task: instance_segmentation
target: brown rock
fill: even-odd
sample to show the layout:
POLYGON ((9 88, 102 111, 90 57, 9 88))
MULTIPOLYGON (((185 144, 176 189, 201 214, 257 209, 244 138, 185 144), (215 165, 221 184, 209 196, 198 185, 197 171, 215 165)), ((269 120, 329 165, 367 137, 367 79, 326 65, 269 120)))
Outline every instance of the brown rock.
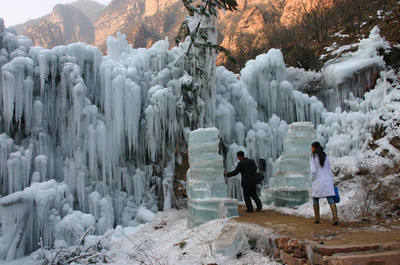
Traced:
POLYGON ((276 239, 277 244, 278 248, 280 248, 284 250, 284 251, 289 253, 293 252, 293 249, 288 246, 288 241, 289 243, 290 238, 286 237, 284 238, 280 238, 276 239))
POLYGON ((400 241, 399 243, 395 243, 385 244, 382 245, 382 248, 386 250, 400 250, 400 241))
POLYGON ((307 259, 303 258, 297 258, 292 254, 294 253, 288 253, 284 252, 283 255, 282 261, 284 264, 291 265, 302 265, 306 263, 307 261, 307 259))
POLYGON ((324 263, 323 256, 321 254, 315 253, 314 254, 312 257, 312 262, 313 260, 312 264, 316 265, 320 265, 324 264, 323 261, 324 263))
POLYGON ((389 251, 391 252, 378 253, 374 253, 354 255, 337 256, 331 257, 325 257, 325 264, 328 265, 355 265, 353 264, 362 265, 382 264, 387 265, 400 265, 400 251, 389 251))
POLYGON ((305 258, 306 256, 304 250, 303 250, 296 248, 295 247, 293 254, 294 252, 295 257, 300 258, 305 258))
POLYGON ((127 40, 134 48, 147 47, 157 41, 168 37, 172 46, 174 43, 174 38, 177 34, 178 30, 186 15, 187 11, 180 0, 121 0, 119 1, 112 1, 99 17, 95 23, 95 44, 105 53, 106 47, 106 41, 109 36, 115 36, 118 31, 127 36, 127 40))
POLYGON ((31 22, 24 24, 18 26, 20 30, 23 29, 23 34, 30 38, 35 46, 40 46, 51 49, 56 46, 69 44, 81 41, 90 44, 94 43, 94 26, 87 16, 79 9, 71 5, 66 5, 58 4, 53 9, 52 13, 40 19, 35 22, 31 22))
POLYGON ((336 253, 344 253, 359 252, 375 250, 379 250, 380 246, 375 244, 376 245, 372 245, 356 246, 357 245, 351 246, 326 246, 318 248, 318 253, 319 253, 324 256, 331 256, 336 253))
POLYGON ((289 237, 282 237, 280 238, 276 238, 275 240, 275 244, 276 244, 278 248, 283 248, 283 245, 287 244, 290 239, 289 237))
POLYGON ((309 11, 313 10, 317 8, 325 7, 328 8, 334 5, 334 1, 332 0, 315 1, 313 0, 287 0, 281 17, 281 22, 282 24, 287 26, 294 23, 296 21, 296 17, 302 14, 305 10, 309 11), (321 5, 322 3, 322 6, 318 7, 317 6, 317 5, 321 5))
POLYGON ((297 248, 303 250, 304 248, 304 246, 307 241, 301 240, 293 239, 289 241, 288 245, 294 249, 295 248, 297 248))

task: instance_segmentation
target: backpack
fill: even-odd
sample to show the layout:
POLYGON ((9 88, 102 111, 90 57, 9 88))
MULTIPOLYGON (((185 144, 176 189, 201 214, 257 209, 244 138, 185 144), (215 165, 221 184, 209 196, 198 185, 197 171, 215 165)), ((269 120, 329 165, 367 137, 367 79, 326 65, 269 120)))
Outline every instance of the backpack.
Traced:
POLYGON ((264 175, 258 172, 256 172, 255 179, 256 184, 261 184, 264 179, 264 175))

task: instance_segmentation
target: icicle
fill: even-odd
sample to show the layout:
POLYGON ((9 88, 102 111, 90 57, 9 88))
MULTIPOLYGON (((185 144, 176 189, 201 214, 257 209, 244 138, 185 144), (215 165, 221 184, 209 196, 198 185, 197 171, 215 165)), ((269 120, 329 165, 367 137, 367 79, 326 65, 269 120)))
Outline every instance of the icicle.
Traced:
POLYGON ((101 198, 101 194, 96 191, 95 191, 88 195, 89 213, 90 213, 94 216, 95 220, 98 220, 100 218, 101 214, 99 207, 99 202, 101 198))
POLYGON ((132 178, 133 187, 134 189, 133 193, 136 205, 140 205, 141 204, 143 199, 144 193, 143 193, 145 189, 146 180, 144 172, 139 169, 136 169, 135 174, 132 178))
POLYGON ((47 157, 43 155, 42 155, 35 157, 34 168, 35 166, 35 171, 39 173, 41 178, 41 181, 46 181, 47 179, 47 157))
POLYGON ((14 147, 13 140, 3 133, 4 134, 0 134, 0 174, 1 192, 0 194, 3 196, 7 194, 8 194, 9 187, 8 174, 7 165, 9 156, 14 150, 15 152, 14 147))
POLYGON ((5 121, 5 128, 6 132, 9 132, 13 116, 14 110, 14 98, 15 98, 14 94, 14 90, 15 78, 12 73, 9 72, 4 69, 2 69, 2 86, 3 102, 4 110, 3 117, 5 121))
POLYGON ((112 198, 108 195, 104 197, 99 201, 100 214, 101 216, 99 219, 96 224, 96 229, 99 234, 103 234, 109 229, 110 229, 114 227, 114 213, 113 202, 112 198))
POLYGON ((175 169, 173 163, 169 163, 165 169, 164 168, 162 184, 163 186, 164 201, 163 210, 166 211, 170 210, 172 206, 173 183, 174 179, 174 173, 175 169))

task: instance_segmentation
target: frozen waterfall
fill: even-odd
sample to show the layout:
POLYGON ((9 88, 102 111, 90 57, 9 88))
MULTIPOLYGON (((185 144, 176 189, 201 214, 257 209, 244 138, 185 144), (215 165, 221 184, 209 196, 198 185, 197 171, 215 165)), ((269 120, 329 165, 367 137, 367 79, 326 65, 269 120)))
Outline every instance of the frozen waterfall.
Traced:
MULTIPOLYGON (((357 113, 327 112, 320 100, 295 90, 286 77, 286 68, 281 52, 274 49, 248 62, 242 71, 240 79, 223 67, 215 67, 213 59, 208 58, 204 63, 210 76, 205 80, 193 75, 195 66, 184 57, 189 45, 189 40, 170 50, 168 39, 159 41, 150 48, 132 49, 123 34, 107 39, 108 56, 103 56, 97 48, 81 43, 47 49, 32 46, 32 42, 26 37, 17 35, 13 29, 5 27, 0 18, 0 65, 1 71, 0 94, 0 215, 2 235, 0 239, 0 259, 12 259, 26 254, 36 249, 41 237, 46 246, 52 247, 55 241, 71 245, 88 228, 95 227, 94 233, 101 234, 118 225, 137 225, 149 220, 142 215, 148 211, 169 210, 172 204, 175 168, 179 151, 187 148, 188 137, 193 127, 214 126, 218 129, 226 170, 230 171, 235 167, 237 151, 242 150, 257 162, 259 169, 270 177, 273 162, 282 154, 284 137, 291 122, 310 121, 317 127, 317 137, 337 155, 347 154, 352 146, 363 148, 368 138, 368 112, 364 111, 374 106, 354 102, 357 113), (345 144, 343 150, 329 142, 332 137, 340 138, 345 144), (209 85, 210 91, 200 89, 209 85), (359 132, 354 136, 349 136, 352 131, 359 132)), ((240 184, 237 178, 230 178, 227 187, 227 196, 242 200, 240 184)), ((214 21, 204 21, 204 27, 214 28, 214 21)), ((268 177, 262 185, 268 186, 268 177)))

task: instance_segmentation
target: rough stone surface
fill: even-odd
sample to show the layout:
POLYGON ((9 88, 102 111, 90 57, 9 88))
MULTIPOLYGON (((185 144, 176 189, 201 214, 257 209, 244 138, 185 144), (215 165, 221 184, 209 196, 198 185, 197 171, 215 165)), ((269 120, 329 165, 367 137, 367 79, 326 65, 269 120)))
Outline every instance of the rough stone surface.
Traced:
POLYGON ((285 244, 287 247, 288 241, 291 239, 288 237, 283 237, 275 239, 275 242, 279 249, 280 248, 284 248, 285 244))
POLYGON ((383 249, 388 250, 400 250, 400 242, 398 243, 392 243, 384 244, 382 245, 383 249))
POLYGON ((283 252, 282 260, 284 264, 291 265, 301 265, 305 263, 301 261, 302 260, 296 258, 292 253, 289 253, 283 252))
POLYGON ((362 265, 376 265, 380 264, 389 265, 400 265, 400 251, 388 251, 390 252, 376 253, 363 254, 353 255, 347 255, 331 257, 324 257, 324 261, 326 265, 355 265, 353 264, 362 265))
POLYGON ((317 265, 323 264, 323 256, 321 254, 315 253, 314 254, 312 258, 312 262, 313 260, 312 264, 317 265))
POLYGON ((380 247, 377 243, 373 245, 365 245, 359 246, 355 245, 343 246, 345 245, 339 246, 326 246, 318 248, 318 253, 319 253, 324 256, 331 256, 336 253, 349 253, 353 252, 374 251, 378 251, 380 247))
POLYGON ((290 246, 288 247, 297 248, 303 250, 304 248, 305 243, 307 243, 307 241, 294 239, 291 239, 288 244, 290 246))
POLYGON ((294 252, 295 257, 301 258, 305 258, 306 256, 304 250, 303 250, 296 248, 295 247, 294 252))

